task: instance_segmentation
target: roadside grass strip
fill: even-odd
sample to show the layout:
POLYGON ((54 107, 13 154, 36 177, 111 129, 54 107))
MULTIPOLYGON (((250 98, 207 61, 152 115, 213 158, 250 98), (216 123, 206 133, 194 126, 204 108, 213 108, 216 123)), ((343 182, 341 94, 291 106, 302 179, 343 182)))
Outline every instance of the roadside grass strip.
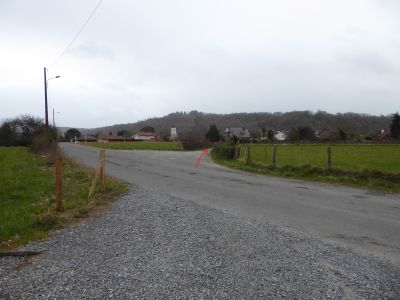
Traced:
POLYGON ((216 162, 229 167, 246 171, 269 175, 303 179, 375 189, 391 192, 400 192, 400 145, 396 144, 392 145, 331 145, 332 160, 332 169, 328 170, 327 159, 327 149, 328 145, 322 144, 290 145, 277 145, 276 164, 275 169, 272 165, 273 145, 248 145, 240 145, 240 154, 237 160, 227 159, 223 154, 223 150, 216 149, 212 153, 212 158, 216 162), (250 147, 250 161, 246 161, 248 146, 250 147))
POLYGON ((95 193, 92 198, 88 200, 88 194, 94 171, 84 167, 64 158, 63 169, 63 194, 64 212, 56 212, 55 207, 54 166, 47 167, 47 158, 33 153, 26 147, 0 147, 0 250, 9 250, 33 240, 42 239, 46 237, 51 229, 61 228, 86 216, 92 211, 98 211, 104 209, 126 189, 125 185, 112 178, 106 178, 106 193, 95 193))

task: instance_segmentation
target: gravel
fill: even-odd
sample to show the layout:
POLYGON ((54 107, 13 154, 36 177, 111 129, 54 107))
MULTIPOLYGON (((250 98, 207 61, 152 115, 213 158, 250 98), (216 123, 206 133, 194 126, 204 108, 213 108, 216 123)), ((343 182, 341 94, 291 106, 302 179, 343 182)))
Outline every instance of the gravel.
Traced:
POLYGON ((0 299, 96 299, 115 298, 119 299, 136 298, 233 299, 254 298, 327 299, 345 298, 356 299, 400 299, 400 269, 372 257, 366 257, 344 248, 325 243, 319 240, 268 225, 243 221, 235 216, 178 198, 136 187, 114 204, 111 210, 99 218, 61 230, 45 241, 29 245, 23 249, 45 249, 44 253, 29 260, 11 257, 0 260, 0 299))

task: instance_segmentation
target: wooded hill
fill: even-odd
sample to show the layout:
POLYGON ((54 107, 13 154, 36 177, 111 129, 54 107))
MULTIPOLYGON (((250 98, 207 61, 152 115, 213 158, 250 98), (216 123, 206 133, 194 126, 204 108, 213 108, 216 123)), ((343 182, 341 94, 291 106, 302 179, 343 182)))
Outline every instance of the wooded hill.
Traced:
POLYGON ((146 126, 154 127, 157 135, 168 135, 172 126, 176 127, 179 137, 204 137, 209 128, 209 124, 215 124, 222 135, 225 129, 229 127, 245 127, 254 135, 263 128, 275 130, 287 131, 292 128, 305 127, 310 127, 315 130, 337 130, 341 129, 348 133, 355 134, 360 134, 370 136, 377 134, 380 130, 389 128, 392 115, 384 116, 377 116, 353 113, 344 113, 332 114, 321 111, 316 112, 306 111, 296 111, 283 113, 279 112, 271 113, 246 113, 218 114, 204 113, 196 111, 189 112, 180 112, 172 113, 160 118, 152 118, 134 123, 122 124, 86 130, 91 134, 112 132, 114 134, 120 131, 125 130, 132 134, 140 130, 146 126))

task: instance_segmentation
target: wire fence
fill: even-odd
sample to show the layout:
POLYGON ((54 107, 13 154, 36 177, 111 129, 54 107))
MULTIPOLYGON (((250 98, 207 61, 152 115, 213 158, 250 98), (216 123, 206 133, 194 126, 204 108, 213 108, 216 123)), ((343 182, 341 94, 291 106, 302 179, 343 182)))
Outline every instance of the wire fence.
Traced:
POLYGON ((348 145, 344 144, 327 146, 319 144, 295 145, 288 144, 272 145, 247 145, 240 145, 236 150, 232 150, 237 154, 230 158, 246 163, 254 162, 276 167, 288 166, 299 167, 306 165, 326 169, 338 169, 354 171, 362 171, 366 170, 400 174, 400 145, 395 144, 391 145, 358 145, 352 144, 348 145))

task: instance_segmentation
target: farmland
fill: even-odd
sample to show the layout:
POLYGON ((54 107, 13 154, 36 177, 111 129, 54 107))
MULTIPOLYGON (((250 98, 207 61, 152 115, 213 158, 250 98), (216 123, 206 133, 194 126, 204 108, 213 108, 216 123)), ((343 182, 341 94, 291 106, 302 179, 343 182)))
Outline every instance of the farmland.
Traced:
POLYGON ((230 167, 248 171, 271 175, 306 179, 366 187, 391 191, 400 191, 400 145, 393 144, 389 145, 368 145, 340 144, 331 146, 331 152, 332 170, 328 170, 327 157, 327 149, 328 145, 316 144, 310 144, 292 145, 284 144, 276 145, 276 167, 272 167, 273 145, 258 144, 250 145, 241 145, 239 158, 235 160, 226 159, 220 152, 214 152, 213 157, 215 161, 230 167), (250 161, 246 161, 248 146, 250 150, 250 161))
POLYGON ((106 143, 102 142, 92 142, 82 143, 82 144, 95 147, 107 149, 124 150, 146 150, 169 151, 178 151, 183 150, 182 146, 180 142, 134 142, 128 141, 126 142, 110 142, 106 143))

